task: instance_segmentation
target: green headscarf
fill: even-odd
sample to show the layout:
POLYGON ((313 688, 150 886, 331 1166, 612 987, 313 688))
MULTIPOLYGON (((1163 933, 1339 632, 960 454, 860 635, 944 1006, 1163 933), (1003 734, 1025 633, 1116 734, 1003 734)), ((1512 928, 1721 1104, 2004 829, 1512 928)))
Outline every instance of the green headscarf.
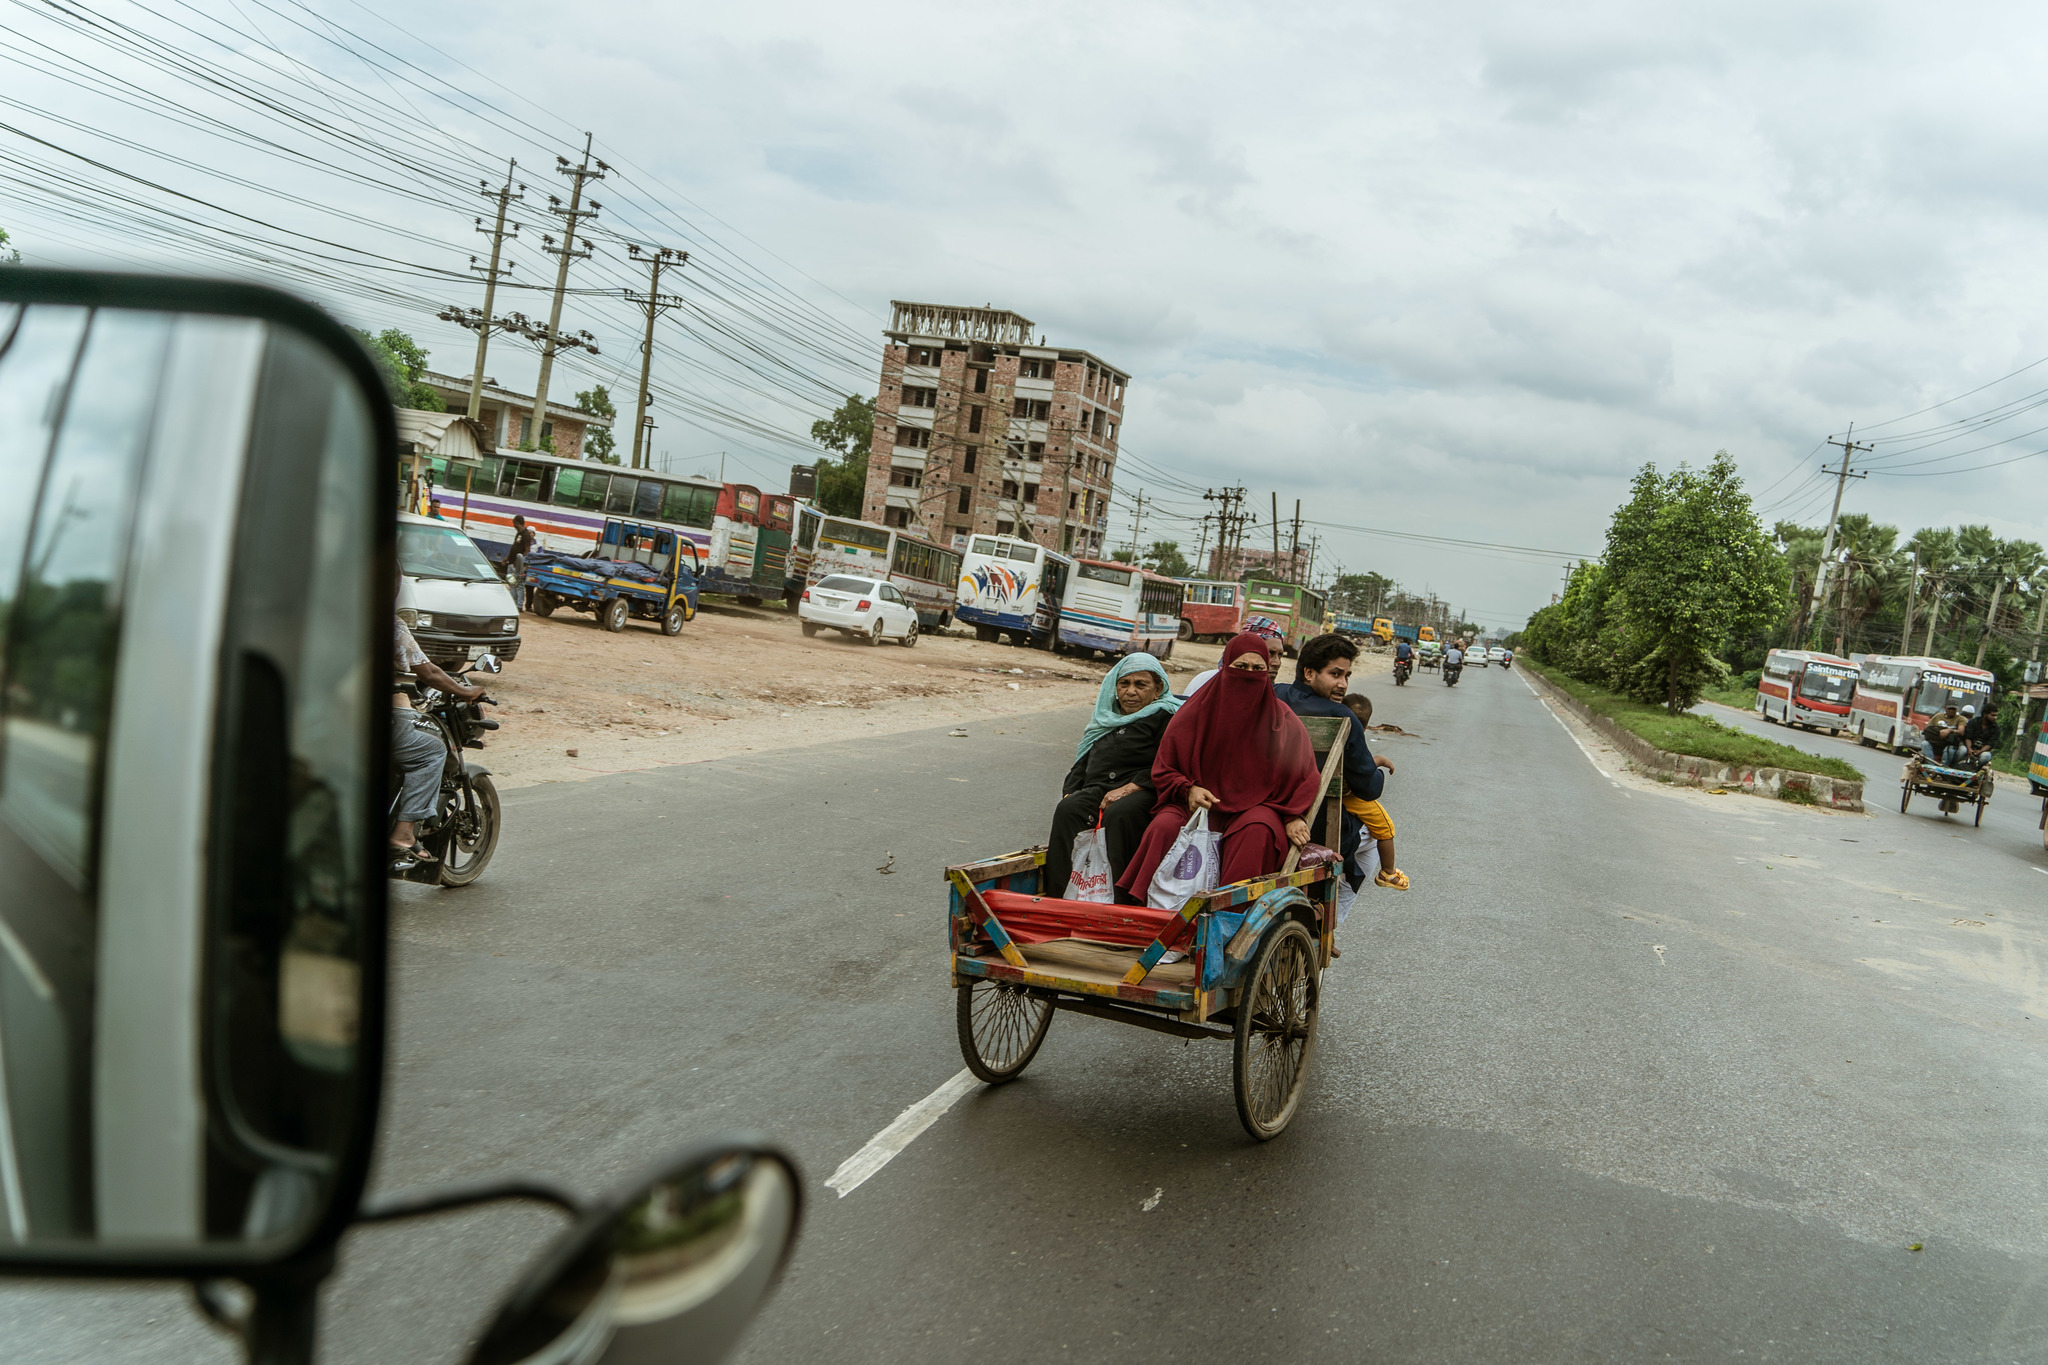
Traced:
POLYGON ((1082 758, 1096 742, 1112 730, 1157 712, 1173 713, 1181 705, 1181 699, 1174 696, 1165 670, 1157 659, 1146 653, 1132 653, 1122 658, 1106 675, 1101 685, 1094 711, 1079 741, 1076 758, 1082 758), (1151 672, 1159 678, 1161 697, 1132 714, 1123 714, 1117 709, 1116 685, 1119 679, 1129 674, 1143 671, 1151 672))

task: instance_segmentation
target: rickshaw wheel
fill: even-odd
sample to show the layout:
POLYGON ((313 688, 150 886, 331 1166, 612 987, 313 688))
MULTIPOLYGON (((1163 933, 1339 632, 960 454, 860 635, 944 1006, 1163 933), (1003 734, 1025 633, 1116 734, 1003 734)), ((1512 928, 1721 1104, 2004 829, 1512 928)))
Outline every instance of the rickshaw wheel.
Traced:
POLYGON ((1906 813, 1912 794, 1912 789, 1910 785, 1902 784, 1902 793, 1900 809, 1902 814, 1906 813))
POLYGON ((977 979, 956 987, 956 1018, 959 1043, 969 1071, 987 1084, 1000 1084, 1014 1079, 1031 1062, 1045 1037, 1055 1010, 1052 1002, 1018 985, 977 979))
POLYGON ((1257 957, 1236 1013, 1234 1048, 1235 1096, 1241 1123, 1254 1138, 1264 1141, 1280 1135, 1294 1116, 1314 1051, 1319 995, 1315 942, 1302 922, 1290 920, 1268 936, 1257 957))

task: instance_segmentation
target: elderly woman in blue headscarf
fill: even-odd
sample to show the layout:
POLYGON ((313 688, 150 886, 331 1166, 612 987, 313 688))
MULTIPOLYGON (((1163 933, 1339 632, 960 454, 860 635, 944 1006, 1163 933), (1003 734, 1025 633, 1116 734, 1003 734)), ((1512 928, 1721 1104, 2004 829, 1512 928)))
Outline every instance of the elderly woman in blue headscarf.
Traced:
POLYGON ((1114 879, 1120 878, 1146 829, 1156 802, 1151 768, 1166 724, 1181 703, 1172 694, 1165 670, 1154 656, 1137 652, 1120 659, 1103 680, 1093 714, 1080 737, 1075 761, 1063 784, 1063 797, 1055 808, 1042 880, 1043 895, 1064 896, 1071 876, 1073 846, 1077 836, 1101 822, 1114 879))

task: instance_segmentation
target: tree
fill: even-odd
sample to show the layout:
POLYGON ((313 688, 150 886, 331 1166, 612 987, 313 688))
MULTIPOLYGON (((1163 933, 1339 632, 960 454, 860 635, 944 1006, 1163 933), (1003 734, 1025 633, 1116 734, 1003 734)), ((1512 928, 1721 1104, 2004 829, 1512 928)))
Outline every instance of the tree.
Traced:
POLYGON ((868 455, 872 442, 876 400, 850 394, 844 403, 827 418, 813 423, 810 433, 813 440, 840 458, 821 457, 817 462, 816 506, 829 515, 859 517, 865 495, 868 455))
POLYGON ((1605 569, 1615 582, 1619 618, 1628 635, 1615 675, 1621 689, 1638 700, 1662 704, 1674 715, 1691 708, 1706 687, 1724 682, 1730 670, 1719 656, 1729 638, 1766 625, 1785 610, 1788 583, 1783 563, 1762 530, 1731 458, 1722 450, 1704 471, 1682 465, 1667 477, 1647 463, 1634 480, 1632 498, 1617 511, 1609 529, 1605 569))
MULTIPOLYGON (((583 449, 586 459, 611 465, 620 464, 615 450, 615 436, 608 427, 593 426, 587 429, 583 449)), ((605 385, 598 385, 591 389, 578 392, 575 396, 577 408, 609 420, 615 420, 618 414, 605 385)))
POLYGON ((1374 572, 1361 573, 1340 573, 1331 584, 1327 597, 1332 611, 1351 616, 1367 617, 1383 612, 1397 591, 1398 585, 1394 580, 1374 572))
POLYGON ((1192 570, 1179 549, 1178 542, 1161 540, 1153 542, 1140 561, 1154 572, 1167 577, 1183 578, 1192 577, 1192 570))
POLYGON ((9 249, 10 235, 5 229, 0 229, 0 265, 19 265, 21 260, 19 249, 9 249))
POLYGON ((438 392, 421 381, 429 355, 410 335, 396 328, 388 328, 374 337, 358 329, 348 329, 370 354, 383 374, 394 404, 401 408, 438 412, 446 410, 446 404, 438 392))

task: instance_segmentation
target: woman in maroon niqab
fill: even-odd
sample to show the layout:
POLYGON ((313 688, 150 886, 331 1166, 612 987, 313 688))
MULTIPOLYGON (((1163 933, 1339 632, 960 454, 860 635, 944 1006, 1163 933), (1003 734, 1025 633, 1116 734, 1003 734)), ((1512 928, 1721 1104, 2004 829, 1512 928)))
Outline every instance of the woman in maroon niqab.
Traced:
POLYGON ((1232 667, 1237 659, 1252 653, 1271 662, 1265 639, 1242 633, 1227 645, 1219 672, 1179 709, 1163 734, 1152 771, 1158 799, 1151 821, 1118 887, 1135 902, 1143 903, 1159 864, 1192 814, 1191 795, 1199 788, 1214 800, 1209 807, 1210 827, 1222 834, 1220 880, 1229 883, 1279 871, 1289 844, 1288 823, 1303 818, 1314 799, 1319 779, 1312 744, 1298 716, 1275 695, 1271 671, 1232 667))

